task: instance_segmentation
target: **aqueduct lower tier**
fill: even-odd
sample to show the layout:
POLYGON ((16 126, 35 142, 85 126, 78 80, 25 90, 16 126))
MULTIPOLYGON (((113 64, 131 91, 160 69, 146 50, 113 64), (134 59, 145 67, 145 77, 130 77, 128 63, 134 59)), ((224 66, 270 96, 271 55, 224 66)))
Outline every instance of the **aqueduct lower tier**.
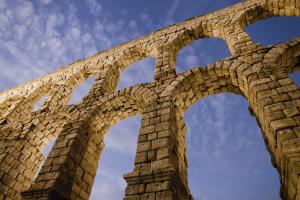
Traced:
POLYGON ((293 200, 300 199, 300 125, 300 90, 287 75, 300 69, 300 38, 295 38, 290 41, 265 48, 253 42, 243 29, 257 20, 274 16, 300 16, 300 0, 248 0, 225 9, 201 16, 170 26, 133 41, 126 43, 83 60, 78 61, 38 79, 0 93, 0 199, 88 199, 96 172, 99 158, 104 147, 103 139, 109 128, 118 121, 130 116, 141 115, 142 121, 138 139, 134 171, 123 176, 128 183, 124 200, 186 200, 193 199, 188 188, 184 114, 193 103, 209 95, 230 92, 243 96, 249 103, 249 109, 256 118, 272 158, 272 162, 278 171, 281 182, 281 195, 284 200, 293 200), (176 74, 176 56, 179 50, 196 40, 208 37, 216 37, 224 39, 233 56, 204 67, 197 67, 180 74, 176 74), (141 84, 117 91, 116 87, 121 73, 128 65, 148 57, 156 58, 154 82, 141 84), (91 76, 96 77, 96 81, 82 101, 75 105, 67 105, 73 90, 81 83, 91 76), (43 160, 42 150, 55 138, 56 142, 37 177, 32 180, 43 160), (44 96, 48 98, 38 111, 32 111, 36 102, 44 96))

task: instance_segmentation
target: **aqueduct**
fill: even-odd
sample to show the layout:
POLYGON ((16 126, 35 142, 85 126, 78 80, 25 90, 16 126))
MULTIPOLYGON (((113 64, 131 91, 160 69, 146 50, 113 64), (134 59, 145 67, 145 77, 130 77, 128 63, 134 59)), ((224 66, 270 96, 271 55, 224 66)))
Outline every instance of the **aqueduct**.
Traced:
POLYGON ((300 69, 300 36, 287 42, 265 47, 254 43, 244 30, 246 26, 258 20, 274 16, 300 16, 300 0, 248 0, 227 8, 202 16, 192 18, 157 31, 143 37, 71 64, 45 76, 16 87, 0 92, 0 199, 72 199, 85 200, 89 198, 97 168, 99 158, 104 147, 103 139, 109 128, 116 122, 129 116, 141 115, 142 119, 137 146, 134 171, 124 175, 127 185, 124 200, 186 200, 193 199, 188 188, 184 113, 193 103, 209 95, 231 92, 243 96, 249 103, 249 108, 260 126, 274 166, 280 175, 281 187, 281 197, 285 200, 293 200, 300 199, 300 134, 300 90, 287 75, 300 69), (207 37, 223 38, 233 56, 204 67, 196 67, 180 74, 176 73, 176 56, 179 50, 195 41, 207 37), (129 65, 147 57, 156 58, 154 81, 118 90, 116 88, 120 75, 129 65), (91 76, 97 77, 88 94, 77 105, 67 105, 73 90, 81 83, 91 76), (32 180, 44 158, 41 152, 53 138, 57 140, 36 179, 32 180), (32 111, 36 102, 44 96, 48 98, 38 111, 32 111))

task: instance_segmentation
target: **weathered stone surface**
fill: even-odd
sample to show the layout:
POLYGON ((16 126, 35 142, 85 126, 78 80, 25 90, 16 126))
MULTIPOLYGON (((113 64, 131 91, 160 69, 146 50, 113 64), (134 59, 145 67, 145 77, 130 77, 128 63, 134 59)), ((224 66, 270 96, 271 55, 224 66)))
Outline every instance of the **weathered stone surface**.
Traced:
POLYGON ((300 164, 300 94, 300 90, 287 75, 300 69, 300 37, 295 38, 288 42, 264 48, 253 42, 243 29, 248 25, 260 19, 273 16, 300 16, 300 1, 270 0, 247 0, 234 6, 176 24, 152 33, 146 36, 99 53, 89 58, 78 61, 38 79, 10 89, 0 92, 0 199, 88 199, 90 194, 98 166, 98 161, 104 146, 104 138, 109 128, 117 122, 130 116, 141 115, 142 121, 138 139, 137 151, 134 170, 124 176, 127 184, 124 200, 192 200, 188 185, 185 135, 186 129, 183 119, 184 112, 197 101, 210 95, 230 92, 244 97, 249 102, 249 109, 260 126, 274 165, 280 174, 281 182, 281 197, 286 200, 300 199, 300 164), (233 56, 204 67, 196 67, 180 74, 176 73, 176 56, 181 49, 196 40, 209 37, 216 37, 224 39, 233 56), (117 91, 116 87, 119 76, 129 65, 148 57, 156 58, 154 82, 137 85, 117 91), (67 105, 73 90, 91 76, 96 77, 96 81, 82 101, 75 105, 67 105), (44 159, 41 152, 53 139, 57 140, 36 179, 33 177, 44 159), (39 110, 32 112, 34 104, 44 96, 48 97, 39 110))

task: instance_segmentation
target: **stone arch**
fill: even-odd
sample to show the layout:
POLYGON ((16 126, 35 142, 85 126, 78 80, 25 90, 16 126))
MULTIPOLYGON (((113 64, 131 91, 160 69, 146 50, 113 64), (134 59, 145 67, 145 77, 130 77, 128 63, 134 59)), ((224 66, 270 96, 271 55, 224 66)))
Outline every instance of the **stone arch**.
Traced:
POLYGON ((209 37, 207 33, 206 35, 204 32, 204 29, 201 23, 201 22, 194 26, 190 26, 184 27, 179 31, 175 33, 172 35, 171 36, 168 42, 169 46, 173 47, 172 48, 175 52, 179 52, 180 50, 193 42, 202 38, 209 37))
MULTIPOLYGON (((287 76, 287 74, 273 77, 273 75, 257 65, 251 65, 240 62, 225 60, 223 66, 221 64, 211 65, 206 68, 195 68, 180 75, 165 89, 161 96, 166 97, 171 96, 177 108, 176 116, 177 122, 183 133, 186 128, 182 119, 183 115, 188 108, 199 99, 214 94, 225 92, 231 92, 245 97, 249 104, 250 113, 255 116, 258 124, 261 129, 267 148, 271 155, 273 165, 278 170, 281 181, 281 196, 285 199, 294 199, 297 194, 297 183, 291 183, 293 175, 287 174, 287 167, 291 167, 295 170, 296 161, 290 160, 289 156, 298 151, 298 143, 292 148, 287 146, 294 142, 298 141, 296 134, 299 129, 299 123, 297 126, 297 112, 293 112, 293 105, 300 106, 299 101, 300 91, 287 76), (219 84, 213 83, 213 80, 220 81, 219 84), (290 190, 291 187, 296 190, 290 190), (289 162, 287 164, 282 162, 289 162)), ((299 173, 293 171, 290 173, 299 173)), ((180 141, 184 141, 183 137, 180 141)), ((184 155, 184 152, 179 153, 184 155)))
POLYGON ((10 123, 10 118, 22 120, 25 120, 29 118, 35 103, 39 101, 42 97, 47 96, 45 101, 39 110, 42 110, 43 112, 47 112, 50 110, 56 112, 64 109, 68 104, 68 102, 71 97, 73 91, 78 85, 86 80, 91 76, 95 75, 98 76, 97 72, 91 71, 87 69, 83 68, 71 75, 65 80, 61 81, 62 80, 48 80, 50 81, 45 80, 45 82, 42 81, 36 82, 40 85, 27 90, 27 94, 20 99, 13 107, 2 117, 6 117, 7 123, 10 123), (22 107, 22 116, 20 116, 20 110, 22 107))
MULTIPOLYGON (((38 97, 41 91, 44 95, 48 90, 49 97, 44 104, 50 104, 60 99, 65 102, 69 98, 68 94, 81 82, 82 82, 91 75, 97 76, 102 67, 96 66, 96 68, 94 64, 88 64, 81 61, 80 62, 76 62, 70 65, 69 68, 64 68, 60 69, 53 73, 47 76, 38 79, 34 81, 30 81, 22 85, 0 92, 0 105, 3 105, 11 99, 17 99, 19 102, 15 104, 16 108, 20 102, 20 104, 24 104, 24 102, 28 102, 28 97, 31 101, 33 97, 38 97)), ((57 105, 52 107, 54 110, 57 106, 57 105)))
POLYGON ((239 15, 235 18, 234 17, 234 21, 238 21, 236 22, 243 28, 247 27, 248 26, 256 21, 272 16, 271 12, 265 9, 263 3, 259 3, 253 5, 247 9, 243 11, 241 11, 239 15))
POLYGON ((186 146, 185 137, 186 127, 183 118, 185 111, 200 99, 210 95, 227 92, 231 92, 243 96, 243 92, 240 88, 242 81, 238 79, 238 75, 235 70, 240 67, 243 67, 243 63, 229 60, 223 60, 225 61, 220 61, 215 64, 211 64, 204 68, 200 67, 196 67, 179 75, 161 94, 160 98, 164 99, 165 98, 170 99, 175 104, 174 111, 175 118, 178 130, 177 142, 176 144, 175 151, 178 155, 179 161, 178 167, 180 176, 186 191, 188 191, 187 169, 186 146))
POLYGON ((56 139, 61 131, 62 127, 70 120, 70 114, 66 111, 62 110, 51 114, 49 113, 37 113, 32 117, 33 119, 31 122, 25 125, 30 127, 29 129, 25 129, 23 134, 27 137, 32 138, 36 138, 35 141, 39 141, 35 144, 40 150, 41 151, 48 145, 51 140, 56 139))
POLYGON ((249 39, 248 43, 250 42, 257 46, 257 47, 261 48, 261 46, 257 44, 253 43, 253 41, 243 29, 256 21, 272 17, 281 16, 300 16, 300 10, 299 5, 295 2, 297 1, 283 1, 275 0, 273 1, 264 1, 255 3, 250 6, 239 13, 233 20, 233 22, 239 26, 238 29, 240 29, 243 34, 248 37, 249 37, 249 39))
POLYGON ((235 18, 242 27, 243 28, 259 20, 261 20, 269 17, 278 16, 300 16, 300 8, 296 1, 286 1, 274 0, 272 1, 265 1, 255 4, 241 12, 241 14, 236 18, 235 18))
MULTIPOLYGON (((90 115, 85 122, 85 128, 91 136, 87 145, 88 149, 93 149, 93 151, 87 150, 84 156, 82 161, 81 166, 75 173, 76 174, 83 169, 84 173, 90 178, 90 182, 86 194, 89 195, 92 189, 93 183, 96 173, 98 166, 98 161, 105 146, 104 141, 105 136, 110 128, 111 127, 118 122, 128 117, 137 115, 142 113, 142 111, 155 95, 149 90, 139 86, 130 90, 120 91, 120 93, 109 97, 107 100, 103 100, 103 103, 94 108, 90 115), (86 168, 87 165, 89 169, 86 168)), ((74 182, 72 186, 72 190, 71 194, 75 196, 76 192, 76 186, 80 185, 81 179, 75 177, 74 182)))
POLYGON ((232 27, 229 27, 224 30, 230 48, 232 52, 236 52, 239 53, 261 48, 261 45, 254 43, 250 37, 243 29, 256 21, 275 16, 300 16, 300 9, 296 1, 282 1, 276 0, 274 1, 265 1, 249 2, 250 6, 246 7, 242 10, 238 12, 237 16, 232 19, 232 24, 236 24, 233 30, 232 27))
POLYGON ((296 111, 300 104, 299 103, 300 90, 293 82, 285 71, 286 67, 284 63, 290 63, 283 61, 286 59, 282 59, 283 63, 280 63, 281 59, 278 55, 279 50, 273 50, 273 54, 269 52, 263 59, 261 63, 253 64, 250 69, 240 72, 240 77, 244 82, 244 86, 239 86, 243 88, 244 94, 248 101, 250 110, 256 118, 257 121, 262 131, 267 148, 271 155, 273 165, 279 172, 281 184, 281 197, 284 199, 295 199, 299 197, 299 193, 297 190, 298 179, 294 181, 293 177, 298 177, 298 172, 295 167, 298 163, 293 159, 297 159, 298 145, 298 137, 296 133, 299 129, 298 115, 296 111), (293 148, 287 147, 293 142, 295 142, 293 148))
POLYGON ((187 25, 182 27, 180 31, 178 31, 170 36, 170 38, 168 42, 168 44, 175 53, 177 53, 182 49, 187 46, 196 41, 199 40, 207 38, 216 38, 224 40, 227 46, 228 46, 224 30, 221 29, 223 28, 217 28, 217 24, 216 26, 217 21, 213 20, 212 21, 202 20, 200 19, 195 21, 192 25, 187 25))
MULTIPOLYGON (((60 195, 54 197, 61 198, 66 197, 75 198, 79 196, 86 198, 88 197, 91 191, 94 177, 96 173, 99 157, 103 147, 103 137, 108 128, 118 121, 127 117, 138 114, 156 95, 151 90, 147 89, 141 85, 132 88, 121 90, 113 95, 107 96, 101 99, 101 101, 95 100, 88 106, 83 104, 79 105, 76 113, 80 112, 78 119, 74 119, 65 125, 56 142, 41 171, 30 190, 32 190, 22 194, 25 199, 27 195, 30 196, 35 191, 43 190, 47 191, 47 188, 40 188, 40 185, 47 184, 50 188, 53 184, 60 195), (53 166, 54 165, 62 165, 69 170, 60 173, 58 168, 48 171, 49 166, 53 166), (57 156, 63 158, 58 164, 52 159, 57 156), (56 178, 51 181, 47 178, 51 174, 57 174, 56 178), (68 137, 70 142, 66 143, 62 138, 68 137), (67 180, 63 179, 66 175, 72 179, 67 180), (61 155, 61 148, 67 149, 61 155), (103 122, 104 126, 99 126, 99 122, 103 122), (80 191, 78 188, 85 188, 80 191)), ((48 191, 42 195, 55 195, 57 191, 48 191)))
POLYGON ((88 130, 92 136, 96 136, 97 130, 101 130, 103 126, 107 129, 114 125, 116 122, 124 119, 129 116, 133 116, 142 113, 143 109, 151 102, 155 99, 156 94, 152 90, 145 88, 142 84, 134 87, 130 88, 123 89, 112 95, 106 97, 101 100, 101 103, 95 102, 95 105, 92 110, 89 110, 88 115, 83 118, 85 118, 84 122, 88 128, 88 130), (104 123, 99 123, 100 120, 104 123))
POLYGON ((234 55, 260 48, 260 46, 253 43, 251 39, 247 33, 243 29, 234 19, 230 19, 230 16, 225 13, 219 13, 218 17, 205 19, 200 18, 191 20, 192 21, 187 20, 185 25, 177 32, 170 37, 172 39, 168 42, 172 47, 173 51, 177 52, 181 49, 190 44, 194 41, 203 38, 218 38, 224 40, 231 53, 234 55))
POLYGON ((215 64, 211 64, 204 68, 200 67, 196 67, 179 75, 162 93, 161 96, 167 96, 171 95, 175 104, 181 108, 184 112, 193 104, 199 99, 214 94, 225 92, 230 92, 238 94, 244 96, 243 91, 239 87, 241 80, 238 80, 238 75, 235 69, 242 66, 244 64, 237 61, 223 60, 225 61, 220 61, 215 64))
POLYGON ((105 61, 104 67, 97 79, 93 87, 92 92, 96 90, 101 91, 104 93, 113 92, 116 88, 118 84, 121 73, 130 65, 136 62, 146 58, 151 57, 156 58, 157 56, 156 50, 154 47, 142 45, 142 44, 137 42, 129 46, 123 48, 117 52, 110 58, 107 57, 105 61))
POLYGON ((22 100, 19 101, 10 112, 5 114, 3 117, 5 117, 7 121, 7 123, 11 123, 15 121, 17 119, 21 120, 25 120, 29 118, 30 116, 30 114, 34 107, 35 103, 39 101, 41 98, 49 93, 49 91, 54 90, 55 86, 56 85, 50 85, 46 84, 44 85, 42 84, 41 86, 32 91, 26 96, 22 97, 22 100), (20 112, 21 110, 22 108, 22 112, 20 112))
POLYGON ((193 26, 191 25, 184 27, 179 31, 170 36, 170 39, 167 44, 162 45, 158 48, 158 52, 162 52, 159 54, 161 55, 157 61, 155 69, 156 79, 159 79, 163 75, 168 78, 175 77, 176 71, 176 57, 180 51, 185 47, 198 40, 209 38, 216 38, 224 40, 226 45, 232 53, 233 52, 222 30, 218 31, 212 29, 215 25, 210 24, 213 23, 207 21, 203 22, 200 20, 193 26))

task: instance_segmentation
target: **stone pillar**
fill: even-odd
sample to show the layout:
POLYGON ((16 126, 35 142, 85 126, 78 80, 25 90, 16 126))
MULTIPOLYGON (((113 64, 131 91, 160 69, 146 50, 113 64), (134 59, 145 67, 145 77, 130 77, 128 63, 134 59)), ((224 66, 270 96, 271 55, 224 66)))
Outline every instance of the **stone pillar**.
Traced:
POLYGON ((157 49, 159 57, 158 55, 156 59, 155 70, 155 80, 156 80, 162 83, 167 81, 175 77, 176 75, 176 55, 178 51, 175 51, 177 50, 173 48, 176 46, 164 45, 163 45, 157 49))
POLYGON ((177 109, 170 100, 168 96, 164 99, 161 99, 159 103, 154 105, 150 105, 144 112, 142 116, 142 124, 139 135, 135 163, 135 167, 132 173, 125 174, 124 177, 128 184, 124 200, 186 200, 191 199, 187 183, 187 165, 185 152, 185 135, 184 124, 178 116, 179 113, 177 109))
POLYGON ((228 27, 224 28, 224 31, 225 39, 227 43, 229 49, 232 55, 236 55, 247 52, 252 51, 254 51, 262 47, 258 44, 253 43, 252 39, 249 36, 244 30, 243 28, 242 28, 238 25, 234 26, 236 27, 228 27))
POLYGON ((34 175, 37 171, 40 164, 43 159, 43 156, 37 147, 35 146, 33 141, 31 142, 26 139, 22 138, 14 138, 0 141, 0 199, 21 199, 20 192, 21 192, 29 188, 32 183, 34 175))
POLYGON ((280 175, 281 183, 281 195, 284 200, 291 200, 300 199, 300 181, 299 177, 300 173, 300 98, 300 90, 287 75, 264 75, 260 74, 260 79, 252 80, 249 85, 249 99, 250 105, 262 129, 266 144, 271 154, 273 163, 280 175))
POLYGON ((102 140, 104 132, 108 130, 106 129, 99 133, 92 133, 88 131, 88 129, 83 122, 77 120, 65 125, 47 159, 34 183, 28 191, 22 193, 22 199, 50 199, 54 200, 61 199, 79 199, 86 200, 88 199, 92 188, 95 175, 97 170, 99 157, 104 145, 102 140))

